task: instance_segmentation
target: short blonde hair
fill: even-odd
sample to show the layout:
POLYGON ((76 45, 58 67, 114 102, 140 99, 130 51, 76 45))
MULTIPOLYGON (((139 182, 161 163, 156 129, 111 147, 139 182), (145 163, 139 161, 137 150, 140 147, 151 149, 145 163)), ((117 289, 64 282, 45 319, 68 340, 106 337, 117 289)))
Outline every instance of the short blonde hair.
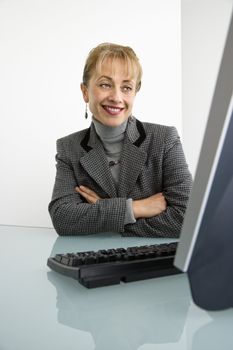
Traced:
POLYGON ((132 75, 137 75, 136 87, 136 91, 139 91, 141 86, 142 68, 138 58, 133 49, 128 46, 124 46, 116 44, 110 43, 102 43, 90 51, 85 64, 83 74, 83 84, 87 86, 91 77, 93 73, 96 69, 101 69, 102 63, 107 59, 111 59, 113 63, 117 59, 122 59, 126 64, 127 70, 131 72, 132 75))

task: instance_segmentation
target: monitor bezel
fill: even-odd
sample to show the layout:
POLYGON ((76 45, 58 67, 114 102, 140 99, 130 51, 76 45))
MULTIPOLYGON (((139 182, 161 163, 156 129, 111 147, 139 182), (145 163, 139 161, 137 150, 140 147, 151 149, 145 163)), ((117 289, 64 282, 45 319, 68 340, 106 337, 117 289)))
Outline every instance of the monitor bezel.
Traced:
POLYGON ((201 149, 189 201, 185 216, 184 222, 182 228, 178 247, 174 263, 176 267, 185 272, 188 270, 193 251, 198 237, 199 231, 208 200, 214 178, 222 150, 225 138, 233 111, 233 44, 233 15, 232 15, 227 34, 223 54, 212 100, 201 149))

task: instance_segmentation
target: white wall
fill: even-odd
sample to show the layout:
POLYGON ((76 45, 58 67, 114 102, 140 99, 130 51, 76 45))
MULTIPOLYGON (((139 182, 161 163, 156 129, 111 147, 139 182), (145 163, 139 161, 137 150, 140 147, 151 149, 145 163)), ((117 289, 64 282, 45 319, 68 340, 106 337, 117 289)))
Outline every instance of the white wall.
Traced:
POLYGON ((84 121, 84 105, 79 87, 85 59, 90 49, 101 42, 110 41, 129 45, 134 48, 141 60, 144 70, 143 84, 135 105, 134 113, 139 119, 177 126, 180 135, 182 131, 181 108, 180 0, 137 0, 131 1, 115 0, 1 0, 0 5, 0 105, 1 131, 0 149, 1 169, 0 194, 1 198, 0 211, 0 224, 35 226, 52 226, 47 211, 47 206, 51 196, 55 173, 55 143, 57 138, 89 126, 90 121, 84 121))
POLYGON ((195 174, 196 167, 204 133, 213 93, 224 46, 231 13, 233 6, 233 0, 182 0, 181 5, 182 31, 182 106, 183 128, 183 145, 186 156, 191 172, 195 174))

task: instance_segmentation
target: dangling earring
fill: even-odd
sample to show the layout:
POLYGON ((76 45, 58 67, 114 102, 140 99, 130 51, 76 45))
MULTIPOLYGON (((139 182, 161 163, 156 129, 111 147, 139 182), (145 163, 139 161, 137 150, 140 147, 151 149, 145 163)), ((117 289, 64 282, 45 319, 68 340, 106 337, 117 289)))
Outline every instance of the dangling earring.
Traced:
POLYGON ((86 102, 85 116, 85 119, 89 118, 88 117, 87 104, 86 102))

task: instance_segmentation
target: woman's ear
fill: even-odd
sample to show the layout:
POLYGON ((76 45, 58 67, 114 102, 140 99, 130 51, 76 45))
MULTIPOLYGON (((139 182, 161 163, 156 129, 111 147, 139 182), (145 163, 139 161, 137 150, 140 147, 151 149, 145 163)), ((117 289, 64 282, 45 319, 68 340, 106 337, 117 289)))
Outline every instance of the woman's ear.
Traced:
POLYGON ((83 96, 83 98, 86 104, 87 103, 89 102, 88 92, 88 89, 86 85, 83 83, 82 82, 80 86, 83 96))

